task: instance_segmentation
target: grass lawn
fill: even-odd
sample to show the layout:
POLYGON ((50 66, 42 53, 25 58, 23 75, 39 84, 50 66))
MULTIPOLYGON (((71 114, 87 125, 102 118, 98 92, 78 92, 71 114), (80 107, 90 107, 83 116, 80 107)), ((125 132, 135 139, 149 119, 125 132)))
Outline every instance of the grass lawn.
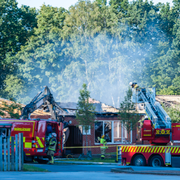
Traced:
POLYGON ((37 167, 36 167, 32 165, 28 165, 24 164, 23 167, 23 171, 27 171, 36 172, 48 172, 48 170, 37 167))
POLYGON ((111 163, 115 163, 115 159, 108 159, 110 158, 102 160, 99 158, 94 158, 91 160, 86 160, 88 159, 83 160, 79 160, 78 158, 76 158, 62 159, 64 158, 57 160, 58 161, 72 161, 85 162, 102 162, 111 163))

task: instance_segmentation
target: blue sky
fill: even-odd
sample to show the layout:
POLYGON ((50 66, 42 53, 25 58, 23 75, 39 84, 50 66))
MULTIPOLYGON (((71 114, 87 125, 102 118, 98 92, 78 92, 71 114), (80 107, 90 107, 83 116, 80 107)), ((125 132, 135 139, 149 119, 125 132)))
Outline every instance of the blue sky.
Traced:
MULTIPOLYGON (((79 1, 77 0, 17 0, 19 6, 23 5, 21 4, 27 5, 31 7, 35 7, 39 9, 42 4, 45 3, 46 5, 50 5, 54 7, 63 7, 67 9, 72 5, 73 5, 77 2, 79 1)), ((152 0, 155 4, 159 2, 165 3, 168 2, 172 5, 172 0, 152 0)))

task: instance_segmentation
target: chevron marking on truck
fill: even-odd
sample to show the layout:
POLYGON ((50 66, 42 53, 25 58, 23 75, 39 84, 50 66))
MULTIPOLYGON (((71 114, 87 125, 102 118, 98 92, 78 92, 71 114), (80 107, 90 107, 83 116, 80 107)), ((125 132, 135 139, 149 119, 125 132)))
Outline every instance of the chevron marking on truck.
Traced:
POLYGON ((143 147, 142 146, 139 150, 139 152, 141 152, 143 147))
POLYGON ((175 152, 176 154, 179 148, 177 146, 177 150, 175 152))
POLYGON ((138 147, 137 151, 138 153, 141 147, 138 147))
POLYGON ((162 147, 158 147, 157 152, 158 153, 161 148, 162 147))
POLYGON ((176 149, 174 148, 176 147, 171 147, 171 153, 173 149, 173 148, 176 149))
POLYGON ((124 152, 124 146, 120 147, 122 148, 122 152, 124 152))
POLYGON ((128 146, 124 146, 124 152, 126 152, 126 147, 128 146))
MULTIPOLYGON (((155 147, 151 146, 150 147, 146 146, 121 146, 122 150, 122 152, 132 152, 136 153, 134 152, 139 153, 166 153, 164 152, 171 153, 180 153, 180 148, 176 146, 177 147, 167 147, 159 146, 161 147, 153 146, 155 147)), ((39 141, 38 142, 41 148, 45 147, 44 146, 40 138, 39 137, 39 141)))
POLYGON ((154 153, 155 153, 158 147, 156 147, 154 151, 154 153))
POLYGON ((124 152, 128 152, 129 146, 126 146, 126 151, 124 152))
POLYGON ((127 150, 128 146, 125 146, 124 151, 127 152, 127 150))
POLYGON ((37 141, 40 147, 40 148, 44 148, 44 146, 39 137, 36 136, 37 141))
POLYGON ((176 148, 175 146, 172 152, 171 150, 172 153, 174 153, 174 152, 176 148))
POLYGON ((123 151, 124 153, 126 149, 126 146, 124 146, 123 151))
POLYGON ((133 151, 131 152, 135 152, 137 148, 137 146, 134 146, 133 151))
POLYGON ((134 147, 133 145, 130 151, 131 153, 133 151, 134 147))
POLYGON ((137 146, 136 146, 134 150, 134 152, 136 152, 137 146))
POLYGON ((162 146, 160 153, 163 151, 163 147, 162 146))
POLYGON ((167 151, 169 154, 171 152, 171 148, 169 147, 167 151))
POLYGON ((151 151, 151 153, 152 153, 155 147, 153 147, 151 151))
POLYGON ((131 150, 131 152, 134 152, 135 146, 133 146, 131 150))
POLYGON ((124 152, 128 151, 127 150, 127 146, 124 146, 124 152))
POLYGON ((136 152, 139 152, 140 146, 138 147, 136 152))
POLYGON ((149 147, 144 147, 142 152, 143 152, 149 147))
POLYGON ((148 152, 149 147, 144 148, 146 149, 145 152, 148 152))
POLYGON ((129 153, 131 149, 132 148, 134 148, 130 146, 128 150, 129 153))
POLYGON ((130 146, 127 146, 126 151, 127 153, 129 150, 130 146))

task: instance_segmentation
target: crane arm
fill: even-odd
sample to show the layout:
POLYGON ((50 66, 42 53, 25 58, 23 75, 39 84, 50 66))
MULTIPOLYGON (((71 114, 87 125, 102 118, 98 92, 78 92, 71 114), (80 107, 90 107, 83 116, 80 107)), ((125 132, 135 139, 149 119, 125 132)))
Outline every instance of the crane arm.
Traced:
POLYGON ((150 118, 156 129, 157 128, 171 128, 171 120, 170 118, 160 104, 160 103, 155 100, 155 88, 133 88, 133 85, 132 88, 133 93, 132 100, 135 103, 144 103, 145 105, 145 110, 147 114, 150 118))
POLYGON ((30 119, 30 114, 34 112, 36 110, 42 106, 43 106, 44 109, 48 108, 50 112, 51 116, 52 119, 55 120, 57 119, 57 110, 60 110, 64 112, 64 111, 55 101, 52 94, 51 94, 50 90, 46 85, 31 101, 31 102, 24 107, 22 111, 21 119, 30 119))

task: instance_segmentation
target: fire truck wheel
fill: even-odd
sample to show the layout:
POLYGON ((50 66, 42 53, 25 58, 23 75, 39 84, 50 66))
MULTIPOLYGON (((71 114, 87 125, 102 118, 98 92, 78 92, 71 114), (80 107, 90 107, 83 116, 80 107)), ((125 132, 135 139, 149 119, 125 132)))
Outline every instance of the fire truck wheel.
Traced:
POLYGON ((135 156, 133 161, 133 165, 138 166, 145 166, 146 163, 145 160, 144 156, 140 155, 136 155, 138 156, 135 156))
POLYGON ((160 167, 164 165, 162 164, 164 164, 162 159, 159 155, 155 155, 157 156, 152 157, 150 161, 150 165, 154 167, 160 167))

